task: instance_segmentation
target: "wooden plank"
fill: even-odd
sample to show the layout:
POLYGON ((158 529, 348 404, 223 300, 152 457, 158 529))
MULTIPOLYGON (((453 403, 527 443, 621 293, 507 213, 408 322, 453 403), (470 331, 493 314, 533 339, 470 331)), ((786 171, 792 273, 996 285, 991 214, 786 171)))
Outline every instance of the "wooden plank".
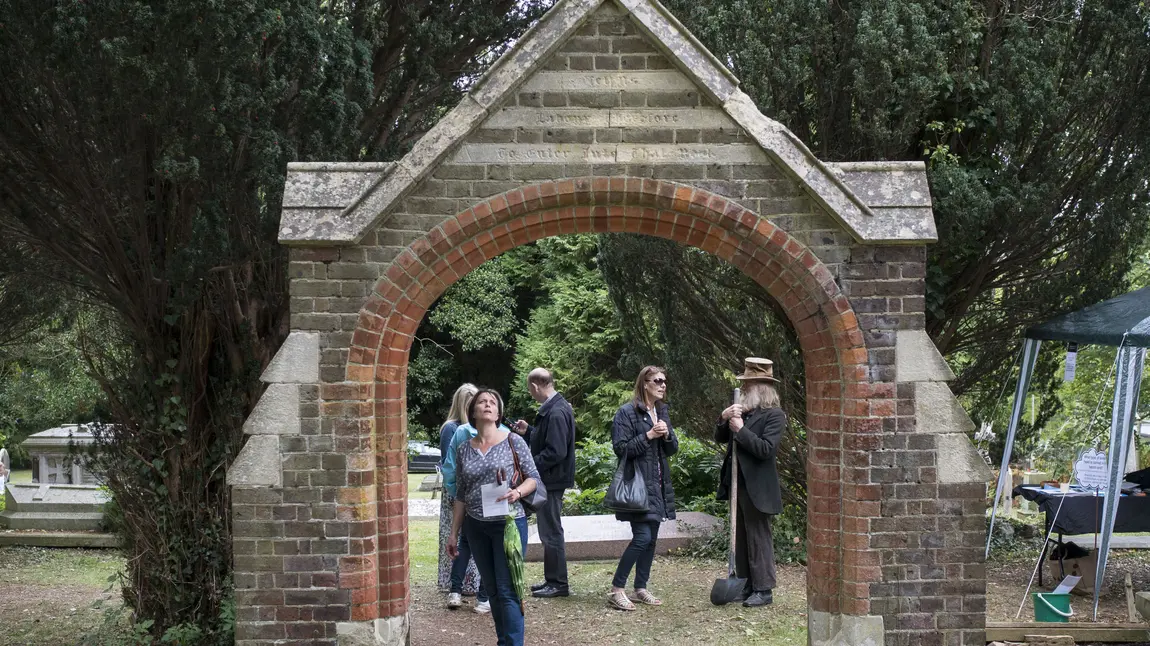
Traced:
POLYGON ((1138 622, 1139 616, 1135 608, 1132 580, 1130 573, 1126 573, 1125 578, 1125 592, 1127 601, 1128 619, 1131 623, 1138 622))
POLYGON ((1062 623, 1040 622, 986 622, 986 641, 1024 641, 1025 635, 1069 635, 1079 642, 1129 643, 1150 641, 1150 631, 1145 624, 1115 623, 1062 623))

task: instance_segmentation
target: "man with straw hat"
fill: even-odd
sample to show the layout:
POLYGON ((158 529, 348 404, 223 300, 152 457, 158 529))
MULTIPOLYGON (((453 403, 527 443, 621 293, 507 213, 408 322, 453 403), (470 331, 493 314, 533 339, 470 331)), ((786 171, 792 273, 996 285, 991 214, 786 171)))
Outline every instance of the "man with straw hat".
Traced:
POLYGON ((715 441, 729 444, 722 469, 717 499, 729 500, 731 485, 731 456, 733 447, 738 458, 738 483, 735 564, 737 577, 749 580, 742 599, 745 607, 761 607, 772 603, 776 578, 771 521, 771 516, 782 513, 782 501, 776 461, 776 457, 787 422, 776 387, 779 382, 773 373, 773 362, 767 359, 751 357, 745 359, 743 374, 736 377, 743 384, 739 401, 724 410, 715 430, 715 441))

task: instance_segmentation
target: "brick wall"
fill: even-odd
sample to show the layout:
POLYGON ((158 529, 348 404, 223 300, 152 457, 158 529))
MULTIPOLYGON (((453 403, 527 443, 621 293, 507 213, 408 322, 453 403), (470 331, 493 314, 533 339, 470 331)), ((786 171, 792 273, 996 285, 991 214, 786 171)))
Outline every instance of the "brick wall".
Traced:
POLYGON ((406 489, 406 364, 412 336, 429 306, 455 279, 496 254, 546 236, 578 232, 623 231, 658 236, 701 248, 732 263, 764 285, 784 308, 803 345, 808 393, 809 453, 809 600, 814 612, 882 616, 888 644, 975 643, 982 635, 985 576, 977 543, 982 540, 982 485, 938 483, 935 435, 915 427, 915 384, 899 382, 895 365, 899 332, 924 328, 925 247, 860 245, 718 107, 714 105, 612 4, 606 4, 498 111, 355 246, 291 249, 291 328, 319 335, 318 380, 300 387, 300 433, 281 437, 282 484, 269 488, 236 487, 237 643, 337 643, 346 624, 405 615, 409 602, 406 489))

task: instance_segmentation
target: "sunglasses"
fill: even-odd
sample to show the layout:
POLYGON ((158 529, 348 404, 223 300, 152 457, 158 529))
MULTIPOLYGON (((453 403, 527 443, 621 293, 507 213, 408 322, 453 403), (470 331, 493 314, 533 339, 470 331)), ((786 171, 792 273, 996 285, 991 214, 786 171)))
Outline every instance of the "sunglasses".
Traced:
POLYGON ((654 379, 651 379, 647 381, 650 382, 657 384, 655 385, 666 385, 667 381, 666 379, 662 378, 658 378, 654 379))

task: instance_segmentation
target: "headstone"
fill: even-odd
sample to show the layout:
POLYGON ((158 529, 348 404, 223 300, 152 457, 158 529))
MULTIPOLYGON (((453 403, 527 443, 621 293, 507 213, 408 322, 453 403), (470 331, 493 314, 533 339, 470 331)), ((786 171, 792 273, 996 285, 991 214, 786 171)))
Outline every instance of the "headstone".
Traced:
POLYGON ((430 492, 437 491, 441 486, 441 478, 439 474, 424 476, 418 488, 418 491, 423 492, 430 492))
POLYGON ((10 459, 6 449, 0 448, 0 496, 4 496, 4 489, 10 473, 10 459))
POLYGON ((1138 613, 1140 614, 1144 621, 1150 622, 1150 592, 1137 592, 1135 595, 1135 607, 1138 613))

